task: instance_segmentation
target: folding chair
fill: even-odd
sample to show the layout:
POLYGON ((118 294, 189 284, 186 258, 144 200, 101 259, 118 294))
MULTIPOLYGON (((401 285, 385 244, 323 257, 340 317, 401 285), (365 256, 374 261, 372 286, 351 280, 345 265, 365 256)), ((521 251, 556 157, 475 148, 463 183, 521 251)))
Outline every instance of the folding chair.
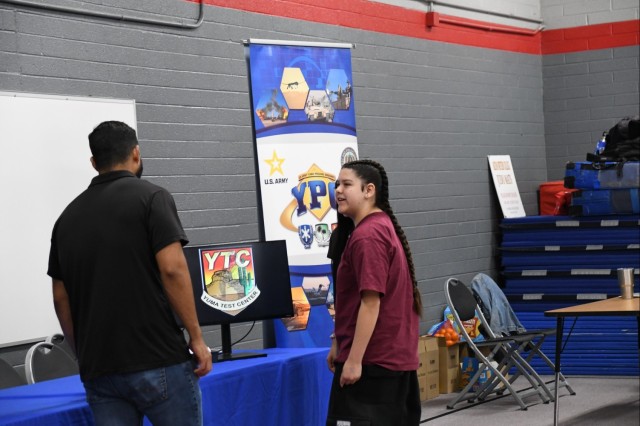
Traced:
MULTIPOLYGON (((548 336, 557 334, 555 328, 539 330, 527 330, 521 323, 512 309, 505 295, 492 278, 485 274, 479 273, 471 280, 471 285, 474 296, 479 303, 481 310, 486 319, 488 312, 488 318, 484 330, 488 337, 493 338, 506 336, 511 337, 516 336, 529 339, 524 349, 527 364, 531 361, 534 356, 541 358, 551 370, 555 372, 555 365, 541 349, 543 341, 548 336)), ((566 387, 571 396, 576 394, 564 376, 560 372, 558 387, 566 387)), ((552 400, 554 399, 554 392, 544 384, 545 390, 552 400)), ((511 379, 516 380, 520 372, 515 372, 511 379)))
POLYGON ((71 347, 65 338, 63 334, 57 333, 47 337, 44 342, 50 343, 54 345, 58 345, 62 349, 73 359, 76 360, 77 358, 76 354, 73 351, 71 347))
POLYGON ((450 409, 454 408, 456 404, 465 399, 469 402, 486 399, 490 394, 508 392, 524 411, 528 407, 522 399, 536 394, 545 404, 551 400, 546 390, 541 386, 542 380, 520 354, 529 341, 528 337, 524 338, 516 336, 487 338, 479 342, 474 342, 470 337, 464 326, 464 322, 472 319, 477 314, 482 324, 486 321, 471 291, 461 282, 455 278, 449 278, 445 284, 445 296, 456 323, 469 348, 479 363, 479 368, 469 382, 453 401, 446 406, 450 409), (531 387, 517 393, 512 385, 514 380, 507 379, 503 373, 515 367, 523 377, 529 381, 531 387), (476 390, 472 390, 481 375, 490 372, 490 378, 476 390), (490 351, 489 355, 484 355, 480 348, 485 348, 490 351), (499 361, 495 367, 490 361, 499 361))
POLYGON ((77 362, 59 346, 46 342, 41 342, 32 346, 27 353, 25 360, 25 373, 27 381, 30 384, 42 381, 78 374, 79 370, 77 362))
POLYGON ((25 379, 23 379, 19 373, 14 369, 15 368, 3 359, 0 359, 0 389, 3 389, 23 385, 27 384, 25 379))

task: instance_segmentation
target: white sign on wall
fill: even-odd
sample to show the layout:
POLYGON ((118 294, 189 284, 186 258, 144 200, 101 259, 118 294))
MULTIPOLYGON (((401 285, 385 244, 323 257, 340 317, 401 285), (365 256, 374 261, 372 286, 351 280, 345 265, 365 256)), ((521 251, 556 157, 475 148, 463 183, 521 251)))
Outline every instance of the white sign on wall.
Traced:
POLYGON ((518 188, 514 171, 512 165, 510 155, 489 155, 488 159, 494 183, 504 218, 517 218, 526 216, 518 188))

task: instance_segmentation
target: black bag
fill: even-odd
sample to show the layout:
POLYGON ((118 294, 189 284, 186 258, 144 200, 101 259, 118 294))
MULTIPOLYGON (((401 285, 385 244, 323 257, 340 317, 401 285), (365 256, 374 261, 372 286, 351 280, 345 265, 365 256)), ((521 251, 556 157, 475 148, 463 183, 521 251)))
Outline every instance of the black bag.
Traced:
POLYGON ((594 154, 587 154, 587 161, 597 162, 610 161, 618 162, 633 161, 640 161, 640 115, 633 117, 626 117, 621 120, 607 132, 606 139, 606 144, 603 152, 598 155, 594 154))

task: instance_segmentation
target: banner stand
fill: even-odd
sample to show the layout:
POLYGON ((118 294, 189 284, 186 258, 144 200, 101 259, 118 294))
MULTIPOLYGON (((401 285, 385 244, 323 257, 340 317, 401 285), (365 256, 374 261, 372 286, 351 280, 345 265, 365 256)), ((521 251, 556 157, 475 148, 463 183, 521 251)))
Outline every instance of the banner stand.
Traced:
POLYGON ((351 56, 352 44, 248 39, 244 43, 248 70, 254 147, 260 235, 261 240, 286 240, 289 259, 294 316, 262 325, 265 347, 322 347, 331 345, 329 336, 333 330, 333 304, 331 267, 327 254, 330 235, 337 224, 335 205, 335 181, 342 164, 358 158, 351 56))

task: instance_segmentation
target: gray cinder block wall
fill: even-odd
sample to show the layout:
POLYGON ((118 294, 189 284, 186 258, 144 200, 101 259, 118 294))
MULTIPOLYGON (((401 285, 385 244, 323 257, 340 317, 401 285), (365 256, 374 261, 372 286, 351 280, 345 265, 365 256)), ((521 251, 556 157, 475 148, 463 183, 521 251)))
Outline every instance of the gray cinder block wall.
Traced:
MULTIPOLYGON (((640 114, 639 69, 640 50, 637 44, 632 46, 543 55, 544 107, 545 135, 547 150, 548 180, 558 180, 563 179, 566 161, 585 161, 586 153, 594 151, 598 139, 622 118, 640 114)), ((639 2, 631 0, 586 2, 579 0, 541 0, 541 11, 547 31, 555 31, 567 28, 594 26, 593 36, 606 36, 609 30, 600 25, 627 21, 638 20, 640 11, 639 2)), ((585 31, 582 35, 588 37, 589 33, 585 31)))
POLYGON ((639 46, 626 47, 549 55, 543 56, 544 100, 544 115, 546 135, 548 180, 561 180, 564 176, 565 164, 569 161, 586 161, 586 153, 594 151, 598 139, 622 118, 640 114, 639 69, 639 46))

